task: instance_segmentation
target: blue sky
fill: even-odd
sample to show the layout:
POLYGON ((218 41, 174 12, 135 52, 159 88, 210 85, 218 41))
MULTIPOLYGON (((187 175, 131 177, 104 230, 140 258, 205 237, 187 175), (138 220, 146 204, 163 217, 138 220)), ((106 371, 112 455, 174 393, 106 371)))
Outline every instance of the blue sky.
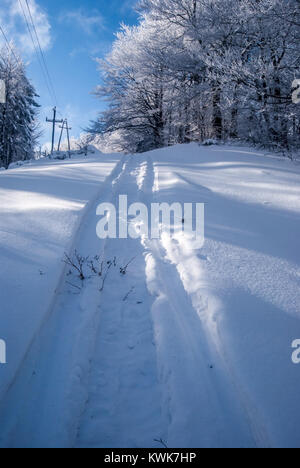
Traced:
MULTIPOLYGON (((90 120, 94 118, 104 105, 91 94, 92 90, 100 83, 100 75, 95 62, 95 57, 103 57, 110 49, 115 33, 122 22, 132 25, 136 23, 138 17, 134 11, 135 0, 28 0, 57 96, 59 110, 63 116, 68 118, 72 127, 72 135, 77 137, 90 120)), ((46 115, 51 116, 51 110, 54 104, 49 95, 41 69, 29 37, 19 0, 1 0, 0 13, 0 23, 4 28, 8 37, 15 42, 27 64, 28 75, 40 96, 39 102, 42 107, 40 117, 45 134, 41 143, 49 142, 50 138, 50 126, 44 123, 46 115)), ((26 14, 26 0, 21 0, 26 14)))

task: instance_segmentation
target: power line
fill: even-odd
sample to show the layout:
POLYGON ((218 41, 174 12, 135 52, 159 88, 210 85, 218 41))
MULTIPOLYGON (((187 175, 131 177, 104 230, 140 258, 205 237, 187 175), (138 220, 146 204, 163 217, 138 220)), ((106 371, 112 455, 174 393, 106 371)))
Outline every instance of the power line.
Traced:
POLYGON ((13 55, 17 63, 17 65, 20 61, 20 59, 18 59, 13 49, 10 44, 6 35, 3 29, 0 24, 0 29, 4 38, 4 40, 5 40, 8 51, 13 55))
MULTIPOLYGON (((58 102, 57 96, 55 90, 53 83, 46 60, 45 55, 43 51, 39 37, 30 6, 28 0, 23 0, 26 4, 32 28, 35 36, 42 62, 46 76, 56 103, 58 102)), ((54 145, 55 123, 63 123, 62 133, 64 128, 64 120, 56 120, 56 115, 57 113, 61 114, 55 106, 54 110, 54 114, 52 122, 53 124, 52 148, 52 154, 54 149, 54 145)), ((69 130, 72 129, 68 127, 67 119, 66 122, 66 127, 68 139, 69 149, 70 153, 70 149, 69 130)), ((46 118, 47 122, 51 122, 51 120, 46 118)))
MULTIPOLYGON (((32 31, 29 24, 28 19, 26 15, 24 7, 21 0, 19 0, 19 4, 22 12, 33 47, 43 74, 44 78, 49 94, 51 100, 54 100, 54 103, 57 103, 58 99, 55 90, 42 48, 34 22, 28 0, 25 0, 29 15, 32 28, 34 32, 37 43, 35 42, 32 31)), ((0 24, 0 30, 4 38, 8 52, 12 54, 15 59, 17 64, 20 63, 20 59, 16 55, 10 43, 4 30, 0 24)))
POLYGON ((41 60, 37 46, 34 40, 34 39, 30 26, 22 3, 21 0, 19 0, 19 3, 24 17, 28 32, 34 48, 36 55, 44 76, 45 81, 51 100, 54 99, 55 102, 56 100, 55 95, 52 91, 49 85, 47 75, 44 69, 43 64, 41 60))
POLYGON ((43 52, 36 28, 34 22, 31 10, 29 5, 28 0, 25 0, 31 22, 35 35, 38 45, 39 49, 42 59, 46 72, 50 85, 52 89, 53 95, 55 97, 55 101, 57 102, 57 98, 51 77, 46 61, 45 56, 43 52))
POLYGON ((27 28, 30 38, 34 48, 35 53, 37 57, 38 61, 43 73, 45 81, 51 100, 55 97, 54 96, 49 86, 48 80, 39 55, 38 50, 38 49, 34 40, 32 32, 26 15, 25 10, 21 1, 22 0, 19 0, 19 2, 27 28))
POLYGON ((22 0, 19 0, 19 2, 27 28, 29 35, 30 38, 34 48, 35 53, 37 57, 38 61, 43 73, 45 81, 51 100, 53 99, 53 96, 50 88, 48 82, 47 77, 43 68, 43 67, 38 51, 36 44, 34 40, 32 32, 29 25, 28 20, 26 15, 25 10, 21 1, 22 0))

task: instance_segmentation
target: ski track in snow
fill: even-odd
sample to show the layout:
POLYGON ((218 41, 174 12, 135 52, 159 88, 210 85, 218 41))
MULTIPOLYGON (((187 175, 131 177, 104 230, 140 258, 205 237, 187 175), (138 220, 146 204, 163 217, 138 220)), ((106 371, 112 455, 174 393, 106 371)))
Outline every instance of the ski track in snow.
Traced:
MULTIPOLYGON (((119 195, 128 194, 128 204, 139 201, 150 207, 151 202, 171 201, 167 187, 179 184, 188 202, 191 192, 200 202, 219 195, 220 186, 212 193, 213 179, 209 179, 210 188, 199 185, 199 181, 179 172, 174 160, 174 166, 155 162, 151 155, 125 156, 107 182, 98 199, 90 208, 76 236, 75 248, 84 255, 101 254, 106 261, 116 258, 117 267, 111 268, 103 292, 99 291, 100 278, 90 278, 79 294, 64 282, 59 291, 50 317, 35 340, 12 387, 0 405, 0 446, 133 448, 138 447, 162 447, 157 440, 162 440, 170 447, 267 447, 280 444, 280 435, 270 428, 267 405, 255 387, 251 386, 235 355, 237 344, 228 342, 228 330, 232 324, 224 315, 226 301, 224 276, 227 266, 237 288, 239 276, 232 271, 236 264, 232 257, 244 260, 248 264, 260 263, 255 282, 243 262, 239 266, 250 290, 257 296, 268 297, 279 306, 284 296, 271 284, 273 271, 278 285, 282 269, 291 272, 292 268, 287 260, 276 259, 271 253, 243 252, 242 247, 227 245, 211 237, 201 251, 193 249, 192 241, 183 235, 175 235, 173 239, 163 235, 161 240, 122 239, 101 241, 96 237, 96 205, 104 201, 117 204, 119 195), (126 275, 120 275, 119 267, 128 263, 133 258, 126 275), (222 276, 217 289, 215 281, 218 275, 222 276), (267 285, 262 285, 259 277, 266 278, 267 285)), ((291 288, 290 317, 297 309, 297 296, 291 288)), ((297 208, 296 193, 290 190, 290 210, 297 208)), ((242 199, 243 193, 234 188, 237 199, 242 199)), ((228 197, 228 189, 225 183, 222 194, 228 197)), ((235 171, 229 164, 225 171, 235 171)))
MULTIPOLYGON (((115 292, 111 293, 108 282, 102 296, 101 317, 93 362, 88 383, 88 397, 79 426, 76 447, 156 447, 155 440, 164 439, 171 447, 216 446, 256 446, 255 441, 248 426, 248 420, 241 407, 225 391, 229 383, 224 379, 218 383, 208 363, 215 361, 206 347, 207 340, 175 267, 166 261, 163 247, 157 242, 133 240, 119 241, 106 241, 105 248, 106 258, 113 258, 115 252, 121 252, 124 248, 136 256, 133 266, 135 294, 130 302, 119 300, 119 306, 111 306, 115 292), (145 293, 146 282, 152 297, 157 297, 152 306, 153 319, 151 316, 151 297, 143 307, 135 300, 139 297, 148 297, 145 293), (151 268, 158 268, 154 275, 159 280, 155 290, 151 281, 151 268), (235 428, 234 432, 228 433, 228 422, 235 428), (154 344, 160 344, 159 350, 155 351, 154 344), (162 319, 161 315, 167 315, 167 320, 162 319), (164 339, 160 343, 161 333, 164 339)), ((125 186, 129 204, 138 200, 149 206, 153 198, 155 174, 151 157, 145 159, 137 157, 129 159, 118 179, 113 184, 114 196, 112 200, 116 205, 118 196, 124 193, 125 186)), ((124 288, 118 274, 114 278, 114 287, 123 295, 130 286, 126 280, 124 288)))
MULTIPOLYGON (((121 257, 124 265, 132 258, 134 258, 125 277, 121 277, 118 270, 114 271, 102 293, 100 311, 101 315, 92 365, 88 384, 89 394, 79 426, 78 435, 76 442, 76 447, 158 447, 156 440, 163 437, 161 416, 160 397, 155 348, 151 315, 151 298, 147 293, 143 249, 139 240, 125 239, 105 241, 105 258, 121 257)), ((112 202, 118 204, 118 196, 124 194, 125 186, 129 204, 135 202, 137 194, 136 174, 140 175, 133 157, 129 157, 123 172, 114 185, 112 202)))

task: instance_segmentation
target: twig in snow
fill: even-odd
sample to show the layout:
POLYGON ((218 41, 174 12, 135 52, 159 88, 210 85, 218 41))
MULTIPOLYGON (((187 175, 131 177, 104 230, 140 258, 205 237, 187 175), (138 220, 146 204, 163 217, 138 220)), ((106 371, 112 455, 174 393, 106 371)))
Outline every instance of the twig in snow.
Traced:
POLYGON ((85 280, 84 267, 85 263, 87 262, 89 257, 85 257, 81 256, 76 249, 74 253, 75 258, 73 259, 67 254, 65 253, 64 263, 65 263, 70 266, 78 272, 79 276, 79 277, 82 281, 85 280))
POLYGON ((166 443, 161 439, 154 439, 154 441, 160 443, 164 448, 168 449, 168 447, 166 443))
POLYGON ((126 267, 122 267, 120 268, 120 272, 122 275, 126 275, 127 271, 127 270, 129 266, 136 258, 136 256, 132 258, 127 264, 127 265, 124 266, 126 267))
POLYGON ((93 259, 88 262, 88 266, 94 274, 101 277, 103 273, 103 266, 104 262, 102 260, 100 263, 100 258, 97 254, 93 259))
POLYGON ((104 276, 103 275, 102 284, 100 288, 100 292, 102 292, 104 288, 107 277, 108 277, 109 271, 113 265, 113 262, 109 261, 107 263, 107 269, 104 276))
POLYGON ((124 302, 127 300, 130 295, 134 290, 136 288, 132 287, 128 293, 124 296, 123 301, 124 302))

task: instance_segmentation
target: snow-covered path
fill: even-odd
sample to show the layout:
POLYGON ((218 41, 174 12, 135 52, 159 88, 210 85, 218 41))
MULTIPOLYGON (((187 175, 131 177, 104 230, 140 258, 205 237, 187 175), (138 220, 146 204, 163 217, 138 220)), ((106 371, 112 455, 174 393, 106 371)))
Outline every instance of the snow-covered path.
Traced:
MULTIPOLYGON (((117 267, 111 273, 99 300, 101 315, 88 383, 88 397, 79 426, 78 436, 75 445, 81 447, 155 447, 159 446, 154 439, 164 438, 164 428, 161 416, 161 398, 157 368, 157 361, 151 313, 152 299, 148 293, 146 283, 144 250, 139 239, 107 240, 104 247, 104 259, 116 259, 118 265, 125 266, 132 260, 126 275, 120 275, 120 271, 117 267)), ((137 201, 138 195, 136 179, 139 175, 139 158, 128 157, 122 173, 113 186, 111 201, 117 206, 119 195, 127 194, 129 204, 137 201)))
MULTIPOLYGON (((5 403, 13 391, 20 391, 15 405, 12 397, 12 406, 7 406, 7 412, 13 421, 18 411, 18 403, 22 404, 26 389, 22 384, 22 376, 24 371, 27 379, 27 363, 30 357, 35 360, 34 348, 43 335, 40 330, 51 328, 49 324, 65 275, 62 260, 65 252, 71 251, 76 243, 80 227, 93 205, 93 201, 98 201, 107 183, 111 185, 110 175, 118 172, 119 155, 101 155, 97 153, 88 158, 76 157, 69 161, 55 161, 43 160, 12 170, 0 173, 0 248, 1 260, 5 266, 0 273, 1 286, 0 290, 1 312, 0 332, 7 345, 7 365, 0 367, 0 401, 5 403)), ((0 421, 0 432, 4 427, 4 421, 0 421)))
MULTIPOLYGON (((206 335, 212 339, 214 348, 218 351, 217 364, 225 369, 248 416, 257 445, 281 447, 299 446, 300 436, 299 426, 300 406, 298 395, 300 384, 300 368, 291 361, 291 344, 300 334, 300 290, 299 286, 300 268, 300 175, 299 166, 275 157, 266 157, 261 153, 243 148, 214 147, 206 149, 192 145, 173 149, 165 149, 153 154, 157 176, 156 184, 160 201, 201 201, 205 203, 205 221, 206 239, 204 247, 200 252, 191 251, 181 238, 178 243, 163 239, 168 259, 176 266, 185 289, 206 330, 206 335)), ((235 426, 229 423, 230 432, 235 426)))
POLYGON ((50 316, 36 337, 13 384, 2 400, 0 407, 0 446, 123 447, 161 447, 160 438, 170 447, 217 447, 300 446, 298 431, 300 371, 291 361, 291 342, 300 336, 299 248, 300 178, 299 169, 287 162, 235 148, 199 148, 196 144, 156 151, 147 155, 125 156, 101 189, 101 196, 95 199, 77 233, 73 247, 84 256, 100 255, 104 260, 112 262, 103 290, 99 277, 90 277, 80 291, 72 286, 74 279, 66 270, 50 316), (128 203, 140 201, 149 206, 153 202, 204 202, 206 206, 206 242, 203 250, 194 250, 190 240, 184 236, 176 236, 172 241, 164 235, 160 241, 123 239, 101 241, 96 236, 96 206, 104 201, 117 204, 118 196, 128 194, 128 203), (129 263, 125 276, 119 270, 129 263))
MULTIPOLYGON (((121 278, 118 269, 108 280, 101 297, 99 330, 87 385, 87 400, 83 413, 75 446, 84 447, 162 447, 157 441, 162 440, 171 447, 218 446, 255 446, 256 442, 247 418, 225 373, 216 378, 209 364, 214 360, 207 346, 207 339, 175 268, 165 259, 164 249, 156 242, 127 239, 107 241, 105 247, 105 258, 127 254, 127 260, 135 258, 128 271, 128 278, 121 278), (232 429, 228 432, 228 423, 232 429)), ((119 195, 127 193, 129 202, 142 201, 150 208, 151 202, 155 200, 153 196, 155 177, 152 159, 144 156, 129 157, 121 175, 114 186, 112 201, 117 205, 119 195)))
POLYGON ((9 365, 0 367, 0 401, 13 380, 30 346, 52 308, 56 290, 61 281, 63 253, 71 248, 82 219, 89 209, 94 199, 98 200, 106 179, 113 170, 120 159, 119 155, 102 156, 98 153, 87 158, 77 157, 69 161, 55 161, 43 160, 26 165, 20 168, 0 173, 0 254, 2 267, 0 273, 0 296, 1 310, 0 335, 7 343, 9 365))

